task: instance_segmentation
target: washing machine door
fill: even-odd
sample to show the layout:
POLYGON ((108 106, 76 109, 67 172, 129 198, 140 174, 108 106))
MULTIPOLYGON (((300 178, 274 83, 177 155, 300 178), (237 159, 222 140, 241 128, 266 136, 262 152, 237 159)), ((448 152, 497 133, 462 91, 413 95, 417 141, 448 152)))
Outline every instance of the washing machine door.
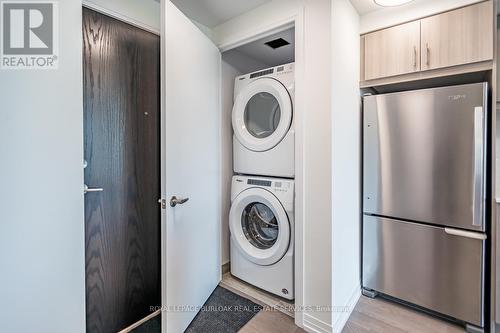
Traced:
POLYGON ((235 245, 246 258, 252 262, 259 265, 271 265, 279 261, 285 254, 289 248, 290 236, 291 231, 288 217, 283 207, 277 198, 270 192, 261 188, 251 188, 244 191, 234 199, 230 212, 230 224, 231 237, 235 245))
POLYGON ((273 148, 285 137, 291 125, 293 113, 292 100, 285 86, 277 80, 270 78, 263 78, 255 80, 251 83, 240 92, 236 98, 233 109, 232 116, 233 128, 235 135, 242 145, 248 149, 254 151, 265 151, 273 148))

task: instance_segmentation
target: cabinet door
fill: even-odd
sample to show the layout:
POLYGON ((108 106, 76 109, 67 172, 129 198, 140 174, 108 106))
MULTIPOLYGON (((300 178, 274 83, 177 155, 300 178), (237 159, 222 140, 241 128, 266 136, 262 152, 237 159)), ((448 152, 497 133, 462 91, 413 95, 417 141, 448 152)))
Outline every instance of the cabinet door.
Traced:
POLYGON ((493 59, 493 5, 492 1, 488 1, 426 18, 421 20, 421 58, 422 70, 433 69, 489 60, 493 59))
POLYGON ((415 21, 371 33, 364 36, 364 68, 365 80, 368 80, 415 72, 420 71, 420 21, 415 21))

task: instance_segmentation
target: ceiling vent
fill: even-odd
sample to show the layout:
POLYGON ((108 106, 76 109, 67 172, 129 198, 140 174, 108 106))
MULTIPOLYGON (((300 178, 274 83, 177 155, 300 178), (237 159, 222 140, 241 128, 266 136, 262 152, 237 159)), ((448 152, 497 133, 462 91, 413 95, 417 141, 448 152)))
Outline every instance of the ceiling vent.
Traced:
POLYGON ((287 45, 290 45, 290 43, 282 38, 278 38, 278 39, 273 40, 265 43, 265 44, 273 49, 277 49, 287 45))

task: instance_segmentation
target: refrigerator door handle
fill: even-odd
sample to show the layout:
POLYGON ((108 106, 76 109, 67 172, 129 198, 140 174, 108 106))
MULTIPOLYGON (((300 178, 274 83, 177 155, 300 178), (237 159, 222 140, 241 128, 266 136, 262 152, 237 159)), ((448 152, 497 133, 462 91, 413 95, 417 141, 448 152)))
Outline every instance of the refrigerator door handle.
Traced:
POLYGON ((481 240, 485 240, 487 238, 486 234, 462 230, 458 229, 450 228, 445 227, 447 228, 444 228, 446 234, 463 237, 481 240))
POLYGON ((482 214, 483 208, 483 172, 484 168, 483 164, 484 158, 484 120, 483 107, 474 107, 474 166, 473 189, 473 226, 482 226, 483 224, 482 214))

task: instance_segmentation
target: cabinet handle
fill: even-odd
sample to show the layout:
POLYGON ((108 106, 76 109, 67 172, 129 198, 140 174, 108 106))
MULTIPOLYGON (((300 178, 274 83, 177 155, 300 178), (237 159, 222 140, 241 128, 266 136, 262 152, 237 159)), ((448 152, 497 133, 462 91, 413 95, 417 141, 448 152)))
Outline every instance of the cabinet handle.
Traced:
POLYGON ((430 49, 428 43, 426 43, 426 64, 428 68, 430 65, 430 49))
POLYGON ((414 69, 417 69, 417 49, 415 45, 414 48, 414 69))

